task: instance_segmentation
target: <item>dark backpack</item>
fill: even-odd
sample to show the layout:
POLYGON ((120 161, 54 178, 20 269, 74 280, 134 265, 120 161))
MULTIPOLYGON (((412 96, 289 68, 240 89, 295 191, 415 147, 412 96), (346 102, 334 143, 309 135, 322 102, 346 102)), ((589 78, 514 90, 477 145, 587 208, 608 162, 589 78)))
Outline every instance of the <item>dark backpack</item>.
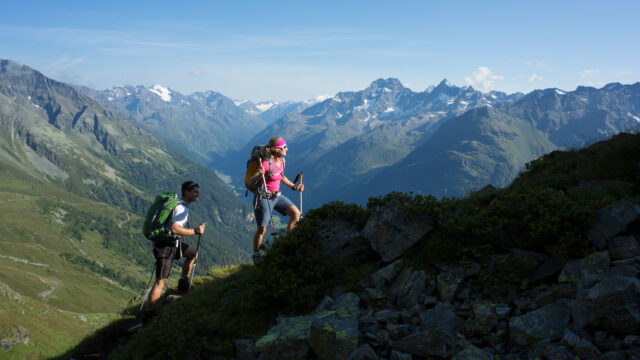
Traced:
MULTIPOLYGON (((245 175, 245 186, 247 190, 245 197, 250 192, 255 193, 262 185, 262 179, 259 179, 255 184, 251 185, 249 183, 250 178, 257 172, 259 167, 262 160, 266 156, 263 156, 264 150, 267 146, 265 145, 258 145, 253 147, 250 157, 246 165, 247 169, 245 175)), ((273 160, 269 155, 268 159, 269 163, 269 170, 266 176, 272 176, 280 174, 280 173, 273 174, 274 168, 273 160)), ((283 168, 282 172, 284 172, 285 158, 282 158, 283 164, 283 168)))
POLYGON ((173 240, 174 238, 168 226, 175 208, 180 202, 177 194, 172 192, 157 195, 154 202, 147 212, 143 227, 143 233, 146 238, 153 241, 162 241, 173 240))

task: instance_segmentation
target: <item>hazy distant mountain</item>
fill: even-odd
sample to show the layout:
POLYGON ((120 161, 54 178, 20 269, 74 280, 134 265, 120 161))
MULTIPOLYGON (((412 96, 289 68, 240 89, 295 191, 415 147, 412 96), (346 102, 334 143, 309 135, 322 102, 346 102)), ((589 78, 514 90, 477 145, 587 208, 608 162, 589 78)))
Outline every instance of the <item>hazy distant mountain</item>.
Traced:
POLYGON ((629 129, 637 129, 640 123, 640 83, 629 85, 614 83, 599 89, 588 87, 578 87, 575 91, 565 92, 558 89, 535 90, 515 103, 473 109, 444 123, 427 142, 410 153, 407 157, 369 178, 336 191, 336 198, 363 202, 370 196, 385 194, 391 190, 419 192, 439 196, 459 196, 471 190, 477 190, 490 183, 496 186, 505 186, 513 179, 526 163, 548 152, 559 149, 579 148, 629 129))
MULTIPOLYGON (((57 185, 75 194, 105 202, 144 216, 150 201, 158 192, 179 191, 180 182, 189 179, 201 182, 201 200, 193 206, 194 214, 192 221, 206 220, 210 224, 209 241, 204 246, 208 251, 201 257, 204 263, 229 263, 247 256, 251 209, 233 195, 213 171, 174 154, 147 132, 120 118, 113 112, 69 86, 47 78, 33 69, 5 60, 0 60, 0 138, 6 139, 0 143, 0 167, 4 169, 19 169, 42 181, 57 185)), ((137 241, 144 242, 148 241, 141 236, 137 241)))
POLYGON ((252 145, 265 143, 273 136, 282 136, 287 139, 290 150, 287 160, 290 175, 300 170, 304 171, 310 189, 317 189, 317 199, 326 199, 326 192, 337 186, 345 185, 370 172, 401 160, 417 147, 426 141, 442 122, 475 107, 517 101, 522 94, 509 95, 498 92, 485 94, 468 87, 455 87, 444 80, 439 84, 422 92, 415 92, 405 87, 395 78, 377 80, 364 90, 353 92, 342 92, 299 113, 291 113, 278 120, 252 138, 247 146, 240 151, 227 157, 227 162, 217 163, 227 172, 237 174, 243 171, 242 167, 252 145))
POLYGON ((208 163, 216 156, 221 156, 230 150, 240 148, 249 138, 268 124, 257 114, 240 107, 232 100, 219 93, 213 91, 199 92, 186 96, 161 85, 154 85, 150 87, 138 86, 129 86, 115 87, 102 91, 81 88, 81 90, 107 107, 113 109, 123 118, 132 119, 136 124, 145 126, 157 135, 168 140, 174 150, 188 156, 192 156, 201 163, 208 163))
POLYGON ((243 100, 235 101, 235 104, 250 114, 258 117, 265 121, 267 125, 272 123, 288 113, 298 113, 311 106, 317 103, 325 100, 329 96, 320 96, 301 102, 288 101, 284 102, 273 102, 269 101, 256 103, 251 102, 247 100, 243 100))

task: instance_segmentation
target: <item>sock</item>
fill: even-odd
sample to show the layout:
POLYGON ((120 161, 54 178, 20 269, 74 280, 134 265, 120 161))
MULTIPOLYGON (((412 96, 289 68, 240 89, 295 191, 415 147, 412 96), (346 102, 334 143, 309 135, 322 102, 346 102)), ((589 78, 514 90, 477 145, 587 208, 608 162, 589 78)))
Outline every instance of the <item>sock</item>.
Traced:
POLYGON ((262 254, 262 250, 260 250, 256 252, 253 252, 253 255, 261 255, 262 254))

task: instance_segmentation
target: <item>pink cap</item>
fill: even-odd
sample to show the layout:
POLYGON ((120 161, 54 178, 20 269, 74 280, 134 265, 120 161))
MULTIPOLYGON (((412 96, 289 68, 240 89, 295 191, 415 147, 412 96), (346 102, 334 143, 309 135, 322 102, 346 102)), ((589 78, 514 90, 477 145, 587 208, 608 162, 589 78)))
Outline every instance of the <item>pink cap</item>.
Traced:
POLYGON ((286 143, 284 139, 283 138, 281 139, 275 144, 273 145, 276 147, 282 147, 287 144, 286 143))

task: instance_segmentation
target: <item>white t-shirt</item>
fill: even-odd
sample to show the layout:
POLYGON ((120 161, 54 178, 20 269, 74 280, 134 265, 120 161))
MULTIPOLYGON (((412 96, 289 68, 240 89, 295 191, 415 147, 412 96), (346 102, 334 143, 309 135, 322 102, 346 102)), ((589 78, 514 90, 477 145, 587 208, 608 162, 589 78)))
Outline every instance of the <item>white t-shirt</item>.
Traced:
POLYGON ((182 227, 184 227, 188 219, 188 215, 189 211, 187 207, 181 199, 180 202, 174 209, 173 216, 171 220, 171 223, 177 223, 182 227))

